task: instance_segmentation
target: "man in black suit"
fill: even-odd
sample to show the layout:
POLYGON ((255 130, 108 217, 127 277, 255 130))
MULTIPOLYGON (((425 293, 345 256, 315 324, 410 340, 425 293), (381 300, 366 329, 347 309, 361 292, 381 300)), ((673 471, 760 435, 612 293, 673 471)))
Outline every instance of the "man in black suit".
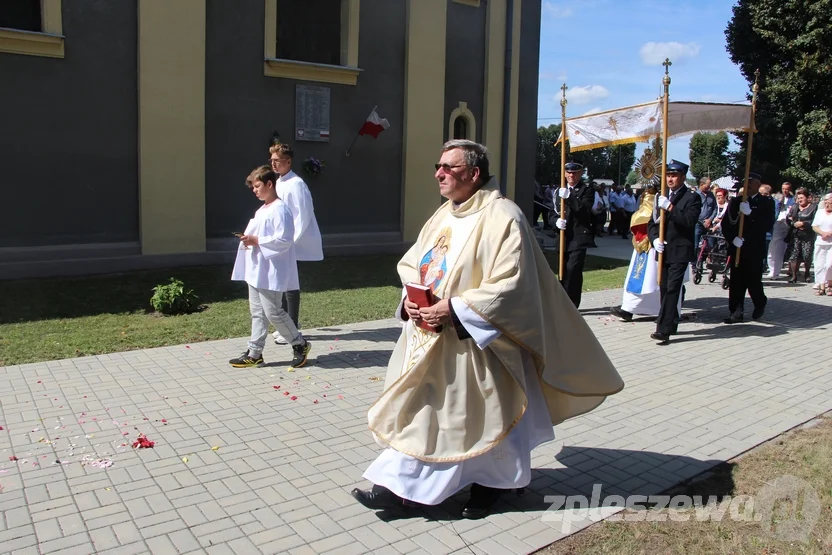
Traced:
POLYGON ((664 254, 660 287, 661 304, 655 332, 650 336, 662 345, 669 344, 671 335, 676 334, 680 317, 678 307, 685 273, 695 256, 694 239, 696 225, 701 210, 702 198, 686 186, 685 182, 688 166, 673 159, 666 167, 666 179, 669 190, 668 196, 657 196, 653 217, 648 226, 648 235, 656 251, 664 254), (665 232, 664 243, 660 238, 660 219, 665 218, 665 232))
POLYGON ((767 303, 762 282, 763 265, 766 252, 766 234, 772 232, 775 221, 774 201, 771 197, 758 194, 761 183, 759 174, 749 172, 748 185, 748 200, 744 202, 740 196, 734 197, 730 202, 721 226, 726 240, 729 244, 730 263, 729 316, 723 323, 730 324, 744 322, 744 298, 747 291, 752 300, 754 307, 752 318, 756 320, 762 317, 767 303), (739 237, 739 214, 744 213, 743 236, 739 237), (738 250, 741 254, 739 267, 734 266, 738 250))
POLYGON ((594 247, 594 228, 592 224, 592 211, 595 195, 594 189, 582 180, 584 166, 575 162, 568 162, 565 167, 567 186, 553 191, 554 214, 560 211, 560 198, 566 199, 566 214, 560 214, 555 225, 561 232, 566 234, 565 240, 568 255, 562 285, 576 308, 580 306, 583 280, 583 272, 587 248, 594 247))

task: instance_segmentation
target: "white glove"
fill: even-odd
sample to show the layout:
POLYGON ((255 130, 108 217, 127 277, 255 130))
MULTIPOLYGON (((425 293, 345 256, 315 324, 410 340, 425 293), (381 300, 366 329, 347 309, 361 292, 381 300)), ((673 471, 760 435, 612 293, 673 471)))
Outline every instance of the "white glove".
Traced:
POLYGON ((653 241, 653 246, 656 251, 660 253, 661 253, 665 250, 665 246, 663 242, 659 239, 658 238, 653 241))
POLYGON ((558 191, 558 196, 563 199, 567 199, 570 195, 570 189, 567 187, 560 187, 558 191))
POLYGON ((565 230, 566 228, 566 220, 564 219, 558 218, 556 222, 556 227, 561 230, 565 230))
POLYGON ((657 199, 657 203, 659 207, 660 208, 666 210, 670 207, 671 204, 668 198, 664 196, 660 195, 657 199))
POLYGON ((745 215, 747 216, 751 214, 751 208, 748 202, 741 202, 739 206, 740 211, 745 215))
POLYGON ((743 238, 739 237, 735 237, 732 241, 732 243, 735 247, 740 248, 743 246, 744 240, 743 238))

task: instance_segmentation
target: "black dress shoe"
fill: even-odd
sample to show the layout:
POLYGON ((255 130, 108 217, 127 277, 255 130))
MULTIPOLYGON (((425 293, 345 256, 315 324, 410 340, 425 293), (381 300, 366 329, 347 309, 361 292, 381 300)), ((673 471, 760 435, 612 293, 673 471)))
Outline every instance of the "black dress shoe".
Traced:
POLYGON ((761 306, 757 307, 755 305, 755 307, 752 314, 752 319, 756 320, 760 319, 763 315, 764 314, 767 302, 764 302, 761 306))
POLYGON ((619 307, 615 307, 611 309, 611 314, 617 317, 623 321, 628 322, 632 321, 633 314, 627 311, 626 311, 619 307))
POLYGON ((478 484, 473 484, 471 488, 471 494, 469 499, 462 509, 462 516, 467 519, 478 519, 483 518, 489 514, 492 507, 498 500, 503 491, 499 489, 482 486, 478 484))
POLYGON ((352 490, 351 495, 363 505, 368 508, 376 510, 399 509, 403 509, 407 506, 404 499, 398 496, 388 489, 382 486, 374 485, 371 490, 361 490, 356 488, 352 490))
POLYGON ((670 336, 668 335, 657 332, 650 334, 651 338, 659 342, 658 345, 668 345, 670 342, 670 336))
POLYGON ((739 313, 737 314, 733 314, 724 320, 723 323, 726 324, 742 323, 744 321, 744 317, 743 314, 739 313))

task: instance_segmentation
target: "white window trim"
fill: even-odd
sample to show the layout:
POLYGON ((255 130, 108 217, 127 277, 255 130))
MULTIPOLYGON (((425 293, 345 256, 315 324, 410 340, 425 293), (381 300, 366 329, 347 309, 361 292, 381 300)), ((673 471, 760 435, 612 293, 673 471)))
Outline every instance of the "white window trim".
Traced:
POLYGON ((360 0, 341 0, 341 65, 320 64, 276 58, 276 42, 277 0, 265 0, 264 66, 264 74, 268 77, 286 78, 301 80, 349 85, 356 85, 359 73, 358 62, 360 0))
POLYGON ((64 58, 64 38, 62 24, 62 0, 41 0, 42 32, 36 32, 6 28, 0 28, 0 53, 6 53, 57 58, 64 58))
POLYGON ((448 135, 448 140, 454 140, 454 123, 459 116, 464 117, 468 123, 468 140, 476 141, 476 120, 474 115, 468 108, 466 102, 460 101, 458 107, 451 112, 449 120, 448 135))

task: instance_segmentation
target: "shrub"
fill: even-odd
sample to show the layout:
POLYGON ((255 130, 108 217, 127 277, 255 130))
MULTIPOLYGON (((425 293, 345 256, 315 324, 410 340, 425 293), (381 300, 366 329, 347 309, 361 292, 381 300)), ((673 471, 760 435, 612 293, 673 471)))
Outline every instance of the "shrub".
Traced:
POLYGON ((183 282, 172 277, 169 284, 163 285, 158 285, 152 289, 154 293, 150 300, 151 307, 158 312, 169 315, 189 313, 197 310, 199 305, 198 298, 191 289, 185 289, 183 282))

